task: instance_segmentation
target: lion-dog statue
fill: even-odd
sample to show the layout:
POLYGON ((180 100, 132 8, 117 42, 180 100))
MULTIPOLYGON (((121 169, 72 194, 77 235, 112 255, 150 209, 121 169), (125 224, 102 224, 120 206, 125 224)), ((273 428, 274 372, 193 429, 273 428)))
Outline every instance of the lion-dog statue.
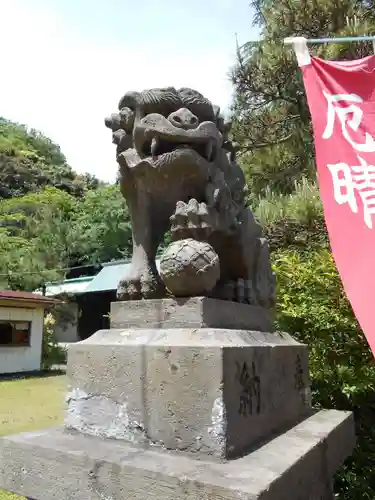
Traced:
POLYGON ((155 261, 158 247, 169 229, 174 239, 192 238, 209 242, 220 257, 220 279, 210 296, 261 306, 268 309, 273 308, 275 301, 275 277, 271 268, 268 244, 264 238, 259 224, 245 204, 246 185, 243 172, 236 162, 234 147, 228 137, 230 126, 220 114, 220 109, 198 92, 189 88, 177 89, 171 87, 126 93, 119 102, 118 112, 105 119, 106 126, 112 130, 119 167, 119 179, 121 191, 127 202, 132 224, 133 252, 130 271, 119 283, 117 294, 118 300, 130 300, 165 297, 167 292, 159 275, 155 261))

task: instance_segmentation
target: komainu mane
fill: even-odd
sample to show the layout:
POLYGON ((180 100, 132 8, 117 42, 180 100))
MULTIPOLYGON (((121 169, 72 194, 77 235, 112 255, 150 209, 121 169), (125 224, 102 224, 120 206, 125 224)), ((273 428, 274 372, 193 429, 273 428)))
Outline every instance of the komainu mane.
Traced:
POLYGON ((120 281, 117 293, 120 300, 164 297, 167 292, 158 272, 155 261, 157 249, 169 228, 174 239, 192 238, 209 242, 220 257, 220 279, 210 296, 258 305, 268 308, 273 307, 275 300, 275 278, 271 270, 268 245, 262 234, 261 228, 245 205, 245 179, 241 169, 236 162, 234 150, 228 136, 231 124, 225 123, 220 113, 220 109, 198 92, 188 88, 177 89, 165 88, 126 93, 119 102, 118 111, 105 120, 106 126, 113 131, 113 141, 117 146, 117 158, 120 168, 120 187, 129 207, 133 234, 133 250, 131 272, 120 281))

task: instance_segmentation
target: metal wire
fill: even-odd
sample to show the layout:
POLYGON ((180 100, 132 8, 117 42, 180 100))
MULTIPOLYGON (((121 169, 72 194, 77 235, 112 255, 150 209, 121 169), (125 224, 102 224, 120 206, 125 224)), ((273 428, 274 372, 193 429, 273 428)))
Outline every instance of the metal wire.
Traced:
MULTIPOLYGON (((331 38, 325 37, 327 38, 317 38, 305 39, 307 44, 322 43, 347 43, 352 42, 371 41, 375 42, 375 36, 358 36, 354 37, 341 37, 331 38)), ((284 39, 284 44, 288 45, 292 44, 296 41, 304 37, 289 37, 284 39)))

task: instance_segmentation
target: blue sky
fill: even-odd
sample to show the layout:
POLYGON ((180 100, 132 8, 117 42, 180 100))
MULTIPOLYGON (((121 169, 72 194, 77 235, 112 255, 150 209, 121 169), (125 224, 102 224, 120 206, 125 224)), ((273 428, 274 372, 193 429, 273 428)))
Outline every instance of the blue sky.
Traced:
POLYGON ((197 89, 224 109, 230 104, 232 91, 228 76, 228 72, 235 59, 235 33, 241 43, 258 37, 258 31, 252 27, 252 13, 247 0, 109 0, 105 2, 92 0, 1 0, 0 11, 3 48, 1 59, 4 75, 0 79, 0 115, 41 130, 60 145, 71 166, 79 172, 89 171, 104 180, 111 181, 115 179, 117 167, 110 132, 103 124, 104 116, 115 111, 119 99, 126 91, 161 86, 189 86, 197 89))

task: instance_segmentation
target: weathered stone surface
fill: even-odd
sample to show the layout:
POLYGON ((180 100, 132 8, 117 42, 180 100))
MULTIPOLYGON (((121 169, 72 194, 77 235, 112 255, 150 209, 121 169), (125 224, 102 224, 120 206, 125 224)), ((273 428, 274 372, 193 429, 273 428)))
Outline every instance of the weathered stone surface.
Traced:
POLYGON ((275 302, 275 278, 272 272, 267 243, 263 237, 261 228, 245 205, 245 177, 235 158, 235 150, 228 137, 230 126, 220 115, 220 109, 194 89, 169 87, 126 93, 119 102, 118 111, 105 120, 105 125, 113 131, 113 142, 117 145, 116 154, 120 169, 120 186, 130 212, 133 235, 133 250, 131 271, 119 282, 118 295, 119 300, 163 297, 167 293, 155 265, 155 255, 166 231, 171 225, 172 237, 177 240, 189 238, 206 241, 213 247, 220 259, 220 279, 215 290, 215 296, 262 306, 267 309, 273 307, 275 302), (232 287, 239 289, 233 294, 232 287))
POLYGON ((103 330, 86 340, 69 346, 68 361, 68 374, 71 390, 68 397, 68 409, 65 423, 67 427, 89 435, 120 439, 137 444, 151 444, 188 453, 219 458, 235 457, 287 425, 293 424, 309 410, 309 389, 307 348, 286 335, 235 330, 199 328, 169 329, 120 329, 103 330))
POLYGON ((265 308, 205 297, 195 297, 187 299, 164 299, 115 302, 111 303, 110 320, 112 328, 181 328, 185 327, 190 328, 211 328, 243 329, 267 332, 272 332, 271 314, 265 308))
POLYGON ((173 242, 166 248, 160 258, 160 275, 168 291, 173 295, 177 297, 187 297, 204 295, 212 291, 220 277, 220 267, 219 258, 217 254, 207 242, 194 240, 190 238, 173 242))
POLYGON ((60 427, 0 439, 0 487, 39 500, 66 500, 74 498, 91 500, 100 499, 122 500, 126 499, 139 500, 173 500, 180 498, 187 500, 207 499, 288 500, 333 500, 331 486, 332 474, 352 450, 355 443, 352 415, 348 413, 331 410, 318 412, 312 416, 245 457, 225 463, 216 463, 152 449, 142 450, 120 442, 64 432, 60 427))

